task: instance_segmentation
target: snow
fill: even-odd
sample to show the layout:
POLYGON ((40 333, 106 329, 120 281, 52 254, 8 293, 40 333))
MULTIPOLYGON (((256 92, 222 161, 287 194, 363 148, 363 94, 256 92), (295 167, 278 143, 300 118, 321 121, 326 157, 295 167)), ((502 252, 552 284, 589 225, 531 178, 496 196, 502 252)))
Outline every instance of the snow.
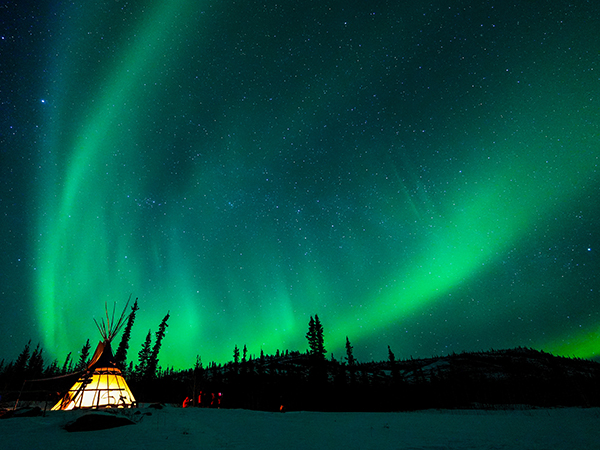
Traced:
POLYGON ((428 450, 455 449, 553 449, 600 449, 600 408, 578 408, 489 411, 477 410, 433 410, 416 412, 376 413, 262 412, 245 410, 205 409, 166 407, 162 409, 143 408, 117 412, 135 420, 138 424, 105 430, 69 433, 63 429, 64 425, 87 413, 82 411, 61 411, 47 412, 45 417, 25 417, 0 420, 1 447, 10 450, 84 448, 88 450, 117 448, 122 449, 164 450, 173 448, 230 449, 283 449, 287 450, 334 449, 424 449, 428 450))

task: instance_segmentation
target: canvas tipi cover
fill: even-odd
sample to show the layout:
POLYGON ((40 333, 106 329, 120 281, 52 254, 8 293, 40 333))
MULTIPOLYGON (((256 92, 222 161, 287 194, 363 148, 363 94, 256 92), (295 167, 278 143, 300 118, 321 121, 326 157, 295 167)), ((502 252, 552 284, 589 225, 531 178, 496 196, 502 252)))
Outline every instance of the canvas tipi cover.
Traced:
POLYGON ((115 323, 113 310, 113 321, 109 320, 107 312, 107 323, 102 322, 102 326, 98 327, 105 341, 99 343, 93 356, 84 373, 56 405, 51 410, 91 409, 102 408, 132 408, 138 405, 120 370, 114 363, 110 343, 121 327, 127 306, 118 322, 111 327, 111 322, 115 323))
POLYGON ((97 349, 86 371, 55 406, 51 410, 59 410, 107 408, 130 408, 136 406, 136 401, 120 370, 112 361, 112 354, 109 343, 99 342, 97 349))

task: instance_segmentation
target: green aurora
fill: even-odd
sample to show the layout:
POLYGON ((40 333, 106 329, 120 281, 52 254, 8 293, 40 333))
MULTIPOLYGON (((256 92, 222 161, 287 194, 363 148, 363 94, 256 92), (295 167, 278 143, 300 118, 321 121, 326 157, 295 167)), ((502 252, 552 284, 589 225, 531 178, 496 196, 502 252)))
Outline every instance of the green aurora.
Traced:
POLYGON ((347 335, 359 360, 386 359, 388 344, 400 358, 523 345, 569 356, 592 358, 600 356, 599 247, 599 53, 600 7, 581 1, 571 8, 552 1, 542 8, 440 1, 424 6, 322 4, 243 6, 234 2, 152 1, 147 9, 120 2, 100 2, 93 6, 56 5, 57 10, 43 14, 51 34, 38 45, 48 72, 41 83, 40 138, 31 147, 37 169, 29 202, 31 229, 26 241, 32 249, 26 302, 35 316, 34 331, 16 332, 18 345, 39 336, 46 353, 60 360, 97 334, 92 319, 102 316, 105 302, 122 307, 130 293, 140 301, 129 357, 133 360, 149 328, 154 332, 168 310, 171 314, 160 363, 186 369, 200 355, 203 361, 230 361, 235 344, 254 354, 282 349, 305 350, 308 316, 318 314, 324 325, 327 350, 341 359, 347 335))

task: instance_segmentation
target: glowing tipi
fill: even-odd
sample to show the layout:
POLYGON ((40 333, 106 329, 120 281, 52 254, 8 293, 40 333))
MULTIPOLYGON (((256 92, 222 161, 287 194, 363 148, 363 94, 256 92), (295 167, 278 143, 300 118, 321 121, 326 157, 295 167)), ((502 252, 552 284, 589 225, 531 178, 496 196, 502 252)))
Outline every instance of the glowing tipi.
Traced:
POLYGON ((121 372, 114 362, 110 343, 124 324, 125 314, 129 300, 118 321, 114 323, 114 307, 111 320, 105 307, 107 322, 102 321, 100 325, 94 320, 104 340, 99 343, 91 360, 82 376, 78 380, 52 409, 53 410, 89 409, 106 408, 132 408, 138 405, 121 372))

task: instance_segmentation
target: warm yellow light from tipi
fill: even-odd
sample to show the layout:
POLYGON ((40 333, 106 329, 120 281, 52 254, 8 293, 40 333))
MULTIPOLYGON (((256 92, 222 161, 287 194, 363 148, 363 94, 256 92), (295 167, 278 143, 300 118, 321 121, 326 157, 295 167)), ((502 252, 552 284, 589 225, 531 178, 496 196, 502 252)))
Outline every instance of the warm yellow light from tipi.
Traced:
POLYGON ((84 376, 76 382, 62 400, 55 405, 51 410, 64 410, 94 408, 128 408, 135 407, 136 401, 121 372, 118 368, 102 367, 94 370, 91 378, 84 376))

